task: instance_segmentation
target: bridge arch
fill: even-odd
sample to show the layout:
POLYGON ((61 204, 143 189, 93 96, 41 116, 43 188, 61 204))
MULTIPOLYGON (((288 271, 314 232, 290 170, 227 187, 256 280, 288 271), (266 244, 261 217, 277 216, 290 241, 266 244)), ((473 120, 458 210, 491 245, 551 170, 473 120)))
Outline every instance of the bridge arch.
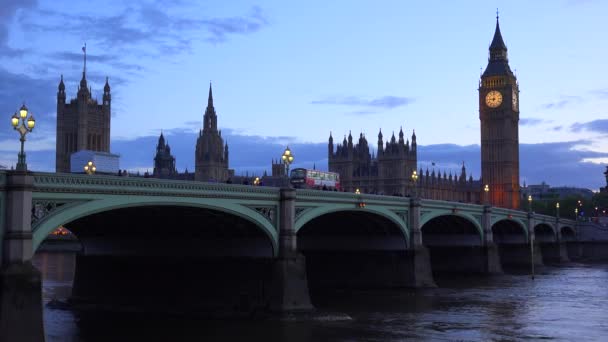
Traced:
POLYGON ((535 224, 534 229, 535 240, 540 243, 552 243, 557 242, 557 234, 552 224, 544 223, 535 224))
POLYGON ((435 276, 442 273, 486 273, 487 265, 484 258, 485 254, 483 242, 483 234, 479 223, 471 216, 464 214, 455 214, 442 212, 426 216, 421 225, 422 243, 429 251, 432 270, 435 276))
POLYGON ((515 219, 510 219, 506 218, 504 219, 500 219, 492 224, 492 235, 494 243, 499 244, 524 244, 528 242, 528 233, 527 228, 525 224, 519 220, 515 219))
POLYGON ((560 229, 560 233, 562 241, 568 242, 575 241, 576 239, 576 235, 575 231, 572 227, 568 226, 562 226, 560 229))
POLYGON ((433 212, 426 214, 421 215, 420 224, 421 229, 428 223, 432 220, 442 217, 449 219, 451 217, 461 222, 467 222, 475 227, 480 237, 483 239, 483 230, 480 223, 475 217, 467 213, 447 211, 441 211, 437 212, 433 212))
POLYGON ((302 214, 296 217, 295 224, 296 233, 308 223, 314 219, 328 214, 344 212, 344 213, 351 212, 358 212, 378 216, 388 220, 397 226, 402 233, 408 247, 409 245, 409 230, 403 219, 394 212, 381 207, 371 206, 367 206, 364 208, 357 208, 353 206, 355 205, 350 203, 348 204, 336 204, 313 208, 303 208, 304 210, 302 214))
POLYGON ((33 226, 33 249, 37 249, 45 238, 55 229, 60 226, 91 215, 118 209, 158 206, 164 207, 187 207, 207 209, 220 212, 239 217, 251 223, 261 230, 268 238, 271 244, 274 256, 278 255, 278 237, 277 230, 269 220, 253 209, 226 199, 200 198, 171 198, 162 200, 157 197, 129 196, 118 196, 98 199, 71 205, 65 209, 50 213, 33 226))

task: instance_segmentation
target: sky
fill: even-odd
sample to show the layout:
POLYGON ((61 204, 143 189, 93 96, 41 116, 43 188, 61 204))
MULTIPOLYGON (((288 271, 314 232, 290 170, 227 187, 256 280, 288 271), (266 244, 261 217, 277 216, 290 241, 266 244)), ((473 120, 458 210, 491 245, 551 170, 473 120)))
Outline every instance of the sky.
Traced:
POLYGON ((351 131, 356 138, 362 132, 374 147, 379 128, 387 138, 402 127, 408 136, 416 130, 419 166, 457 173, 463 161, 476 180, 480 175, 478 84, 481 70, 487 65, 488 48, 494 33, 497 7, 511 68, 516 71, 520 87, 520 181, 531 185, 544 181, 553 186, 580 186, 596 190, 607 185, 603 173, 608 162, 608 118, 608 72, 605 15, 608 11, 608 2, 597 0, 496 1, 308 1, 304 2, 264 1, 146 1, 90 0, 85 2, 34 0, 0 0, 0 111, 7 119, 0 127, 0 167, 15 165, 19 146, 18 134, 11 129, 9 119, 24 100, 38 122, 25 145, 30 170, 54 171, 56 95, 60 74, 64 77, 68 99, 75 97, 83 66, 82 44, 87 43, 87 78, 96 98, 100 99, 106 75, 112 88, 111 151, 121 155, 121 169, 152 170, 156 142, 162 129, 170 144, 180 170, 194 170, 194 148, 206 105, 209 83, 213 82, 214 105, 218 114, 218 125, 230 147, 230 164, 238 173, 261 174, 288 144, 297 158, 293 166, 327 168, 327 141, 330 131, 338 142, 351 131))

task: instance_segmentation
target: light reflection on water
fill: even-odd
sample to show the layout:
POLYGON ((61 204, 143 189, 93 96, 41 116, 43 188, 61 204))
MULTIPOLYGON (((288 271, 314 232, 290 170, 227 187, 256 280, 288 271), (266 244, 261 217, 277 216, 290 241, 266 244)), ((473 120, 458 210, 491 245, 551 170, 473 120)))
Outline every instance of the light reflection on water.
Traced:
MULTIPOLYGON (((473 341, 506 340, 605 341, 608 335, 608 265, 602 264, 587 265, 571 264, 561 267, 548 267, 533 280, 524 275, 508 275, 492 277, 447 278, 437 279, 443 287, 431 290, 340 293, 313 297, 320 311, 303 321, 279 321, 275 319, 252 319, 206 320, 192 317, 162 316, 147 314, 113 314, 101 312, 79 312, 44 307, 44 316, 47 341, 241 341, 401 341, 405 340, 420 341, 473 341)), ((41 253, 36 254, 35 264, 43 274, 43 297, 46 304, 52 299, 64 300, 70 296, 75 258, 71 253, 41 253)), ((157 276, 162 277, 162 269, 157 276)))

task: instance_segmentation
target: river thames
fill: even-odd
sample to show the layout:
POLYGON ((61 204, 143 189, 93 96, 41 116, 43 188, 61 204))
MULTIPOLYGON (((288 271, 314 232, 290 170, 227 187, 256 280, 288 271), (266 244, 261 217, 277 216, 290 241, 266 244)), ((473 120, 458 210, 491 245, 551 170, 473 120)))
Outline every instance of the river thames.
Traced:
MULTIPOLYGON (((54 253, 38 252, 34 261, 43 276, 44 320, 47 341, 323 341, 514 341, 521 340, 582 341, 606 341, 608 337, 608 264, 587 264, 573 263, 541 269, 533 281, 529 275, 511 274, 489 277, 438 278, 438 289, 371 292, 350 292, 313 295, 312 299, 318 310, 315 314, 291 320, 281 320, 269 317, 222 319, 205 319, 180 315, 156 314, 136 312, 113 313, 90 310, 80 311, 59 305, 48 305, 51 300, 66 301, 70 294, 75 261, 73 253, 54 253)), ((158 277, 163 277, 162 270, 158 270, 158 277)))

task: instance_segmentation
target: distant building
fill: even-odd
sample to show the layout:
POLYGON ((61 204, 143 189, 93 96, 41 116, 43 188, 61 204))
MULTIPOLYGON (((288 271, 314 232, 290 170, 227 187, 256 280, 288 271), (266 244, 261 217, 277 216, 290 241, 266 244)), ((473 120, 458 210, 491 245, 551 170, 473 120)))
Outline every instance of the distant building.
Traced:
POLYGON ((119 164, 120 156, 106 152, 102 152, 86 150, 80 150, 80 151, 73 153, 70 158, 70 163, 71 167, 69 172, 74 173, 84 173, 84 167, 90 160, 96 166, 96 173, 103 174, 117 174, 120 169, 119 164))
POLYGON ((580 198, 590 200, 594 194, 592 190, 583 188, 563 186, 559 187, 551 187, 543 181, 541 184, 524 186, 521 190, 521 199, 525 201, 531 195, 533 200, 558 200, 570 197, 580 198))
POLYGON ((154 168, 151 175, 146 173, 145 177, 159 178, 162 179, 185 180, 193 181, 195 175, 186 169, 184 173, 179 173, 176 168, 176 159, 171 153, 171 149, 168 143, 165 139, 163 133, 161 133, 156 148, 156 153, 154 159, 154 168))
POLYGON ((423 198, 466 202, 479 203, 481 186, 479 181, 473 181, 472 176, 467 179, 466 170, 463 163, 460 175, 443 173, 430 172, 417 169, 417 144, 415 132, 412 136, 412 142, 404 141, 404 135, 401 128, 398 141, 394 135, 384 144, 382 132, 378 134, 378 150, 377 157, 370 153, 369 145, 364 135, 360 134, 357 144, 353 144, 351 133, 334 149, 333 138, 330 133, 328 148, 329 171, 340 173, 340 183, 342 191, 353 192, 357 189, 365 193, 389 195, 410 196, 414 194, 423 198), (416 170, 418 177, 415 187, 411 177, 416 170))
POLYGON ((290 181, 286 174, 286 168, 284 163, 283 163, 280 158, 276 160, 272 158, 271 168, 272 172, 270 176, 265 171, 261 179, 261 185, 265 186, 278 187, 286 187, 290 186, 290 181))
POLYGON ((111 94, 107 76, 103 92, 102 104, 100 104, 93 98, 86 79, 86 52, 85 54, 85 64, 76 98, 67 103, 63 75, 58 87, 57 100, 56 158, 56 172, 68 172, 72 169, 70 159, 72 153, 82 150, 110 153, 111 94))
POLYGON ((208 103, 203 120, 203 129, 199 131, 199 136, 197 140, 195 156, 195 181, 206 181, 225 182, 234 175, 234 171, 229 169, 229 159, 228 144, 222 139, 221 134, 217 127, 217 117, 213 102, 211 83, 209 89, 208 103))
POLYGON ((166 143, 162 131, 156 148, 156 154, 154 158, 154 167, 152 177, 157 178, 161 178, 170 179, 175 177, 178 173, 176 169, 175 162, 175 157, 171 154, 171 150, 167 141, 166 143))

